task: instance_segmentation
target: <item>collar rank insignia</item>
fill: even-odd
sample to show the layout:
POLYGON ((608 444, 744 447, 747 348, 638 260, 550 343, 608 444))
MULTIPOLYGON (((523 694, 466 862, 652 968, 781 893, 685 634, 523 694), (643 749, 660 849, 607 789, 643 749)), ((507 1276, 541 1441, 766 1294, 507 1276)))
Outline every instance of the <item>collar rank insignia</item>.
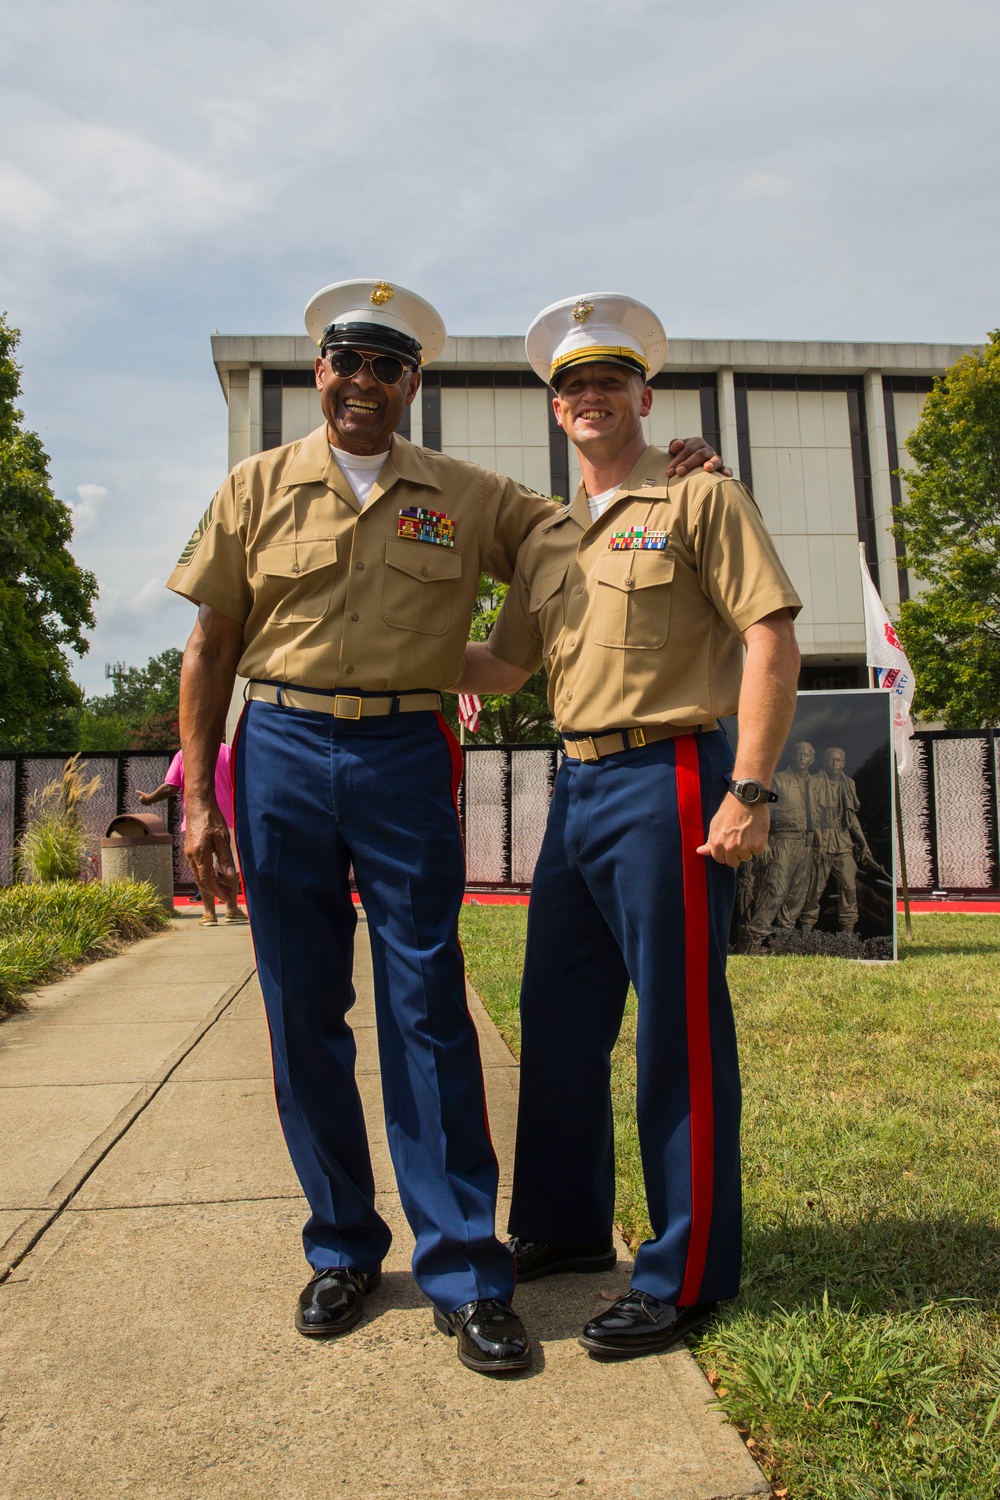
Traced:
POLYGON ((399 511, 397 531, 399 537, 442 546, 454 547, 454 521, 445 514, 419 507, 410 507, 399 511))
POLYGON ((609 543, 609 550, 666 550, 670 537, 669 532, 661 530, 651 530, 644 527, 634 527, 627 531, 612 533, 609 543))

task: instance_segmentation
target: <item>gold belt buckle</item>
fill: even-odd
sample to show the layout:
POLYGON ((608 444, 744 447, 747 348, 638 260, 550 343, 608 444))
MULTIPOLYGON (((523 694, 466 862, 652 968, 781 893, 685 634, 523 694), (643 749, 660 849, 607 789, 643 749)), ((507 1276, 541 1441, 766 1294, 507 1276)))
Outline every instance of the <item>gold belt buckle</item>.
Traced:
POLYGON ((597 751, 595 742, 593 737, 588 737, 574 742, 580 750, 580 760, 586 763, 597 761, 600 757, 597 751), (584 751, 584 746, 589 746, 589 754, 584 751))
MULTIPOLYGON (((633 748, 640 748, 645 746, 646 742, 644 731, 640 728, 636 728, 631 731, 633 748)), ((628 738, 628 734, 626 734, 626 741, 628 738)))
POLYGON ((352 720, 359 720, 362 716, 362 700, 361 696, 343 695, 337 694, 334 698, 334 707, 333 712, 335 717, 352 720), (343 705, 352 705, 351 709, 344 708, 343 705))

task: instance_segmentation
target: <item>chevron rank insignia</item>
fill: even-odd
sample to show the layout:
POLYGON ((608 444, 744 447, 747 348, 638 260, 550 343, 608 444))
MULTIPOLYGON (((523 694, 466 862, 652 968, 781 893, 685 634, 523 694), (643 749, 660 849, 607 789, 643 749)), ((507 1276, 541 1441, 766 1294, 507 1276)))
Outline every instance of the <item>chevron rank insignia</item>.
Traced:
POLYGON ((454 548, 454 521, 445 514, 418 507, 411 507, 399 511, 397 530, 398 537, 454 548))
POLYGON ((651 530, 644 527, 636 527, 627 531, 612 533, 609 542, 609 550, 666 550, 670 537, 669 532, 661 530, 651 530))
POLYGON ((214 498, 186 545, 178 561, 178 565, 186 565, 190 561, 211 523, 213 515, 214 503, 214 498))

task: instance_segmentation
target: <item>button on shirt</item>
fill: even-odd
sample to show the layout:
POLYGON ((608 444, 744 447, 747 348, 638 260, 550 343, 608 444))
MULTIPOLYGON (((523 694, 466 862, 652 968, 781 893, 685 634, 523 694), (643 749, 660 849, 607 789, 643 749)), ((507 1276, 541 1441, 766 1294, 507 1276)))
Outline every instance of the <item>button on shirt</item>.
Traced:
POLYGON ((693 726, 736 712, 742 668, 740 632, 772 612, 786 607, 796 614, 802 605, 784 570, 751 495, 739 482, 703 470, 666 480, 667 454, 650 446, 595 523, 582 485, 571 505, 538 526, 521 548, 514 577, 488 644, 495 656, 529 672, 547 666, 549 704, 559 730, 576 733, 667 723, 693 726))
POLYGON ((447 688, 458 680, 481 572, 503 581, 510 579, 520 545, 535 526, 560 508, 514 481, 411 444, 396 435, 363 509, 330 450, 325 425, 300 441, 261 453, 236 466, 219 490, 168 580, 168 588, 244 624, 244 650, 237 669, 242 676, 325 689, 349 684, 352 690, 447 688), (400 533, 414 527, 403 511, 436 513, 414 518, 418 530, 451 541, 419 540, 400 533))

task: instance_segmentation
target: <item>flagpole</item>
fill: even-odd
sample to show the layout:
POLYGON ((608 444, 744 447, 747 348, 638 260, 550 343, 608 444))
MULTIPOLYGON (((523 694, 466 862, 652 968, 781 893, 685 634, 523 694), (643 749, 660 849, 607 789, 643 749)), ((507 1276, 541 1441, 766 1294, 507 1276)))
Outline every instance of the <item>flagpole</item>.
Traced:
MULTIPOLYGON (((913 936, 905 852, 905 841, 901 802, 900 782, 894 734, 891 739, 891 750, 894 796, 894 802, 904 909, 904 931, 907 940, 913 942, 913 936)), ((877 668, 868 662, 869 687, 878 688, 877 668)), ((863 576, 867 571, 866 547, 864 541, 859 541, 859 548, 861 559, 863 576)), ((866 653, 868 643, 866 623, 866 653)))
POLYGON ((906 865, 904 832, 901 803, 900 780, 894 745, 892 755, 896 820, 900 862, 900 869, 904 908, 904 928, 906 939, 912 943, 913 939, 908 882, 906 865))

